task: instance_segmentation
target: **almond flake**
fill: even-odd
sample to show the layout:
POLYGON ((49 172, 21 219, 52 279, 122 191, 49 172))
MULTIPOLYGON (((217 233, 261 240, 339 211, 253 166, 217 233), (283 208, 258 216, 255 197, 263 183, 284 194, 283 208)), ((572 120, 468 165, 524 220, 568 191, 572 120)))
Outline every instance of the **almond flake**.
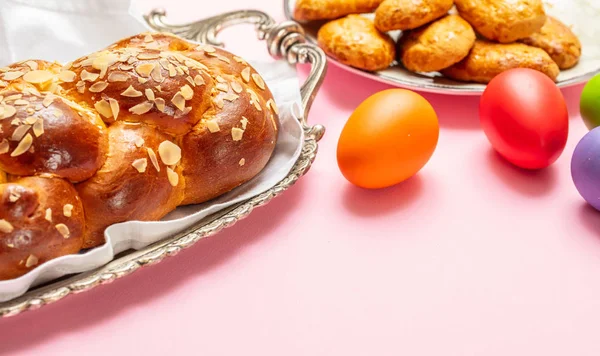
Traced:
POLYGON ((11 121, 11 125, 16 126, 22 125, 21 124, 21 122, 19 118, 16 118, 11 121))
POLYGON ((55 226, 55 227, 58 231, 63 237, 63 238, 67 239, 70 237, 70 233, 69 229, 65 224, 61 223, 56 225, 55 226))
POLYGON ((109 98, 108 100, 110 107, 111 113, 115 120, 117 119, 119 112, 120 109, 119 104, 117 100, 112 98, 109 98))
POLYGON ((187 115, 192 109, 192 107, 186 107, 184 108, 186 109, 182 110, 177 109, 175 113, 174 117, 177 118, 187 115))
POLYGON ((162 89, 160 85, 159 85, 155 86, 155 87, 158 92, 162 92, 162 89))
POLYGON ((70 70, 63 70, 57 76, 60 81, 65 82, 72 82, 75 80, 76 74, 76 73, 70 70))
POLYGON ((176 66, 177 73, 180 75, 184 75, 185 73, 185 72, 182 67, 178 66, 177 68, 176 66))
POLYGON ((153 52, 147 52, 145 53, 141 53, 137 55, 137 58, 140 60, 145 60, 158 59, 159 57, 159 53, 153 52))
POLYGON ((137 90, 130 85, 127 89, 120 94, 121 96, 130 97, 138 97, 143 96, 143 94, 142 92, 137 90))
POLYGON ((159 144, 158 152, 163 163, 168 166, 175 165, 178 163, 181 158, 181 151, 180 147, 170 141, 166 140, 159 144))
POLYGON ((33 140, 31 134, 26 134, 26 135, 19 143, 15 149, 11 154, 11 157, 14 157, 19 156, 29 150, 32 144, 33 140))
POLYGON ((94 83, 92 86, 90 86, 88 90, 95 93, 102 92, 108 85, 108 83, 103 81, 102 81, 94 83))
POLYGON ((129 111, 130 112, 137 115, 141 115, 151 110, 153 106, 153 102, 147 101, 142 103, 141 103, 130 108, 129 111))
POLYGON ((106 118, 111 118, 113 117, 110 105, 106 100, 100 100, 94 104, 95 109, 103 116, 106 118))
POLYGON ((135 69, 138 74, 143 77, 149 77, 150 73, 151 73, 155 66, 155 64, 153 63, 145 63, 137 66, 135 69))
POLYGON ((85 83, 82 81, 78 81, 76 84, 77 91, 81 94, 83 94, 85 91, 85 83))
POLYGON ((242 126, 242 129, 245 130, 249 121, 246 117, 242 116, 242 120, 241 118, 240 122, 242 126))
POLYGON ((108 66, 104 65, 100 68, 99 78, 104 78, 107 72, 108 68, 108 66))
POLYGON ((145 158, 139 158, 141 159, 137 159, 132 162, 132 166, 140 173, 142 173, 146 171, 147 165, 147 159, 145 158))
POLYGON ((233 81, 235 82, 231 82, 230 84, 234 92, 238 93, 238 94, 242 92, 243 90, 242 85, 237 82, 233 81))
POLYGON ((72 215, 72 211, 74 207, 72 204, 65 204, 63 207, 63 215, 66 217, 71 217, 72 215))
POLYGON ((189 76, 186 76, 186 80, 191 86, 195 87, 196 85, 194 81, 191 77, 192 76, 187 75, 189 76))
POLYGON ((160 168, 155 152, 150 148, 146 148, 148 155, 153 165, 158 172, 160 172, 160 168))
POLYGON ((137 137, 134 142, 134 143, 138 148, 142 147, 145 142, 143 138, 139 137, 137 137))
POLYGON ((201 49, 208 53, 212 53, 216 52, 215 48, 209 45, 204 45, 200 47, 203 47, 199 49, 201 49))
POLYGON ((15 107, 16 106, 25 106, 30 104, 29 101, 23 99, 19 99, 14 102, 15 107))
POLYGON ((98 70, 102 70, 106 71, 106 67, 107 68, 114 64, 118 61, 118 57, 117 54, 111 53, 107 53, 99 56, 93 59, 92 63, 92 67, 98 70))
POLYGON ((27 124, 31 125, 35 124, 35 122, 39 119, 33 116, 29 116, 31 117, 28 117, 23 121, 27 124))
POLYGON ((34 61, 30 60, 31 61, 26 61, 25 64, 30 67, 31 70, 37 70, 38 68, 38 63, 34 61))
POLYGON ((225 83, 217 83, 215 87, 219 90, 224 92, 228 92, 229 88, 227 84, 225 83))
POLYGON ((44 70, 33 70, 24 74, 23 78, 26 82, 34 84, 38 84, 45 83, 53 79, 54 75, 52 72, 44 70))
POLYGON ((241 75, 243 80, 248 83, 250 80, 250 67, 246 67, 246 68, 242 70, 241 75))
POLYGON ((3 78, 4 80, 8 80, 9 81, 17 79, 25 74, 24 72, 20 71, 11 71, 13 72, 8 72, 4 73, 3 78))
POLYGON ((165 100, 162 98, 156 98, 154 101, 155 104, 157 108, 160 112, 164 112, 165 106, 165 100))
POLYGON ((23 125, 18 127, 13 131, 11 138, 12 141, 20 141, 27 132, 31 127, 31 125, 23 125))
POLYGON ((45 220, 50 221, 48 222, 52 222, 52 210, 51 208, 47 208, 45 212, 45 220))
POLYGON ((233 58, 236 62, 244 64, 246 63, 245 60, 240 57, 236 56, 233 56, 233 58))
POLYGON ((119 66, 119 70, 120 69, 124 71, 128 71, 134 68, 132 67, 134 66, 127 64, 120 64, 119 66))
POLYGON ((173 171, 173 169, 169 167, 166 168, 167 172, 167 176, 169 183, 173 186, 177 186, 179 181, 179 177, 177 173, 173 171))
POLYGON ((244 166, 245 164, 245 158, 241 158, 243 159, 240 159, 239 164, 240 166, 244 166))
POLYGON ((161 58, 159 61, 160 66, 166 70, 168 70, 169 63, 165 58, 161 58))
POLYGON ((23 96, 23 94, 12 94, 14 95, 10 95, 5 98, 4 99, 5 102, 17 100, 22 98, 23 96))
POLYGON ((231 93, 229 93, 225 95, 224 94, 223 99, 232 102, 238 99, 239 97, 238 95, 231 93))
POLYGON ((149 43, 149 42, 153 42, 154 40, 151 34, 147 33, 149 34, 146 34, 144 38, 144 42, 149 43))
POLYGON ((14 229, 14 227, 9 222, 4 219, 0 219, 0 232, 5 233, 11 233, 14 229))
POLYGON ((138 77, 137 79, 140 84, 143 84, 147 82, 149 80, 147 79, 142 77, 138 77))
POLYGON ((230 64, 232 62, 227 57, 220 55, 216 55, 216 58, 226 63, 230 64))
POLYGON ((214 133, 220 131, 220 128, 216 120, 207 120, 205 123, 206 126, 211 133, 214 133))
POLYGON ((124 82, 128 80, 129 79, 129 75, 127 73, 123 72, 115 71, 116 72, 111 72, 108 76, 108 82, 124 82))
POLYGON ((220 76, 218 76, 215 78, 217 82, 221 83, 225 83, 227 82, 223 77, 219 75, 220 76))
POLYGON ((262 90, 266 89, 265 88, 265 84, 262 78, 259 74, 255 73, 253 73, 252 76, 252 78, 255 84, 262 90))
POLYGON ((173 97, 171 101, 178 109, 183 111, 185 108, 185 99, 181 93, 182 92, 177 92, 173 97))
POLYGON ((33 125, 33 132, 36 137, 37 137, 41 136, 44 132, 44 125, 43 127, 44 122, 43 118, 38 118, 34 124, 33 125))
POLYGON ((224 103, 222 98, 221 98, 218 97, 213 99, 214 104, 220 109, 222 109, 224 107, 224 103))
POLYGON ((4 87, 8 86, 8 83, 5 81, 0 80, 0 87, 4 87))
POLYGON ((187 84, 182 87, 181 87, 180 91, 182 95, 185 100, 191 100, 194 94, 193 89, 187 84))
POLYGON ((267 102, 267 107, 271 107, 270 108, 274 113, 278 115, 279 113, 279 111, 273 99, 269 99, 267 102))
POLYGON ((29 255, 29 256, 26 261, 25 265, 28 269, 29 268, 38 264, 39 260, 35 255, 29 255))
POLYGON ((9 118, 16 114, 16 108, 13 106, 9 105, 5 105, 3 108, 2 120, 3 119, 9 118))
POLYGON ((151 73, 151 77, 154 81, 159 82, 161 82, 165 79, 163 79, 160 66, 155 66, 151 73))
POLYGON ((202 76, 198 74, 194 78, 194 83, 199 86, 205 84, 205 82, 202 76))
POLYGON ((169 63, 168 68, 170 78, 171 77, 173 77, 177 75, 177 72, 175 66, 173 64, 169 63))
POLYGON ((237 128, 233 127, 231 131, 232 137, 234 141, 238 141, 241 140, 244 132, 244 130, 237 128))
POLYGON ((155 100, 155 96, 153 90, 149 88, 146 88, 145 90, 145 94, 148 100, 153 101, 155 100))
POLYGON ((9 201, 14 203, 14 202, 18 201, 18 200, 21 196, 22 195, 18 192, 11 192, 9 195, 9 201))
POLYGON ((81 80, 84 81, 88 81, 92 82, 98 79, 99 75, 98 73, 91 73, 84 69, 80 74, 81 80))

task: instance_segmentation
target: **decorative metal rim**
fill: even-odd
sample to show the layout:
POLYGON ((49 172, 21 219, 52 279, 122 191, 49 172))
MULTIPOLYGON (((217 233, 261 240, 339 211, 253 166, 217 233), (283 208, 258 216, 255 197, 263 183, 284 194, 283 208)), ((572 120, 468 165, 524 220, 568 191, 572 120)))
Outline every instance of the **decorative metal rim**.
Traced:
MULTIPOLYGON (((473 89, 441 83, 431 84, 426 83, 418 85, 380 72, 369 72, 348 66, 339 62, 334 58, 327 55, 329 61, 339 67, 350 72, 372 80, 403 88, 438 94, 453 95, 466 95, 477 96, 482 94, 486 87, 483 83, 478 89, 473 89)), ((570 79, 561 81, 556 84, 560 88, 565 88, 586 82, 600 72, 600 69, 595 71, 586 73, 570 79)), ((283 8, 286 19, 293 21, 293 10, 291 6, 291 0, 283 0, 283 8)), ((316 39, 310 35, 305 35, 306 39, 311 43, 317 45, 316 39)))
POLYGON ((140 250, 131 252, 95 270, 75 275, 71 277, 30 291, 22 296, 0 304, 0 318, 12 316, 56 302, 72 294, 84 292, 128 275, 142 267, 158 263, 167 257, 175 255, 182 250, 190 247, 201 239, 211 236, 245 218, 256 208, 264 205, 289 188, 310 169, 318 150, 318 142, 326 129, 320 125, 309 126, 305 120, 313 100, 322 82, 326 69, 326 58, 324 53, 314 45, 306 44, 300 26, 292 22, 286 22, 278 25, 266 14, 259 11, 245 10, 228 13, 185 25, 167 25, 164 10, 154 10, 146 18, 147 22, 156 30, 171 32, 192 40, 199 40, 218 45, 223 45, 216 39, 220 30, 235 23, 252 23, 256 25, 259 39, 266 40, 269 53, 275 56, 283 56, 289 63, 311 63, 311 72, 301 88, 303 112, 300 116, 305 135, 301 154, 287 177, 269 190, 235 206, 220 212, 203 220, 194 226, 174 236, 158 242, 140 250))

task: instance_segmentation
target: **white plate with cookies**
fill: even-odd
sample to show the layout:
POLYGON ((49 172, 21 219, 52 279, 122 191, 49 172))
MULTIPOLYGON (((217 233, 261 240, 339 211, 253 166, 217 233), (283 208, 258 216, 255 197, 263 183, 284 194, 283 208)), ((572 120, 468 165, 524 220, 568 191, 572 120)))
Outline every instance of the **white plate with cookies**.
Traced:
POLYGON ((285 17, 301 23, 309 39, 320 46, 330 58, 330 62, 359 75, 397 86, 420 91, 459 95, 479 95, 494 76, 507 69, 525 67, 541 71, 554 80, 562 88, 585 82, 600 71, 600 26, 596 23, 600 15, 600 0, 493 0, 484 2, 473 0, 284 0, 285 17))

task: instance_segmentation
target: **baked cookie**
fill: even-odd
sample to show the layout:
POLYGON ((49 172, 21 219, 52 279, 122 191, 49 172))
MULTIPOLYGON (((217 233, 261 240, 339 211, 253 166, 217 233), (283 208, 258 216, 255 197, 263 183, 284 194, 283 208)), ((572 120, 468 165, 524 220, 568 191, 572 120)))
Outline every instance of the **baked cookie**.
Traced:
POLYGON ((401 60, 405 67, 409 70, 417 72, 426 72, 439 71, 452 65, 460 61, 468 55, 476 40, 476 36, 470 24, 457 15, 449 15, 442 18, 420 28, 409 32, 403 35, 398 45, 401 60))
POLYGON ((375 12, 375 25, 380 31, 385 32, 393 30, 408 30, 417 28, 430 22, 446 14, 453 7, 453 0, 384 0, 375 12))
POLYGON ((545 50, 561 69, 567 69, 571 68, 577 64, 581 55, 581 44, 579 40, 569 27, 557 19, 553 17, 548 16, 546 22, 539 32, 521 40, 524 43, 545 50))
POLYGON ((520 39, 525 38, 540 30, 546 21, 546 17, 543 5, 542 0, 455 0, 455 4, 459 14, 473 26, 477 32, 488 39, 502 43, 507 43, 516 41, 520 39))
POLYGON ((493 43, 481 40, 477 40, 474 46, 466 58, 454 65, 442 71, 442 74, 453 79, 470 82, 488 83, 494 77, 504 71, 515 68, 528 68, 540 71, 555 81, 559 73, 559 68, 546 52, 538 48, 519 43, 509 44, 503 44, 493 43))
POLYGON ((388 68, 395 58, 395 46, 394 42, 390 36, 384 33, 379 32, 375 27, 373 21, 360 15, 348 15, 347 17, 332 21, 322 26, 317 35, 319 46, 327 53, 342 63, 347 65, 366 70, 373 71, 388 68))
POLYGON ((335 19, 349 14, 368 13, 373 12, 383 0, 297 0, 294 11, 294 19, 301 21, 321 20, 330 19, 335 19))

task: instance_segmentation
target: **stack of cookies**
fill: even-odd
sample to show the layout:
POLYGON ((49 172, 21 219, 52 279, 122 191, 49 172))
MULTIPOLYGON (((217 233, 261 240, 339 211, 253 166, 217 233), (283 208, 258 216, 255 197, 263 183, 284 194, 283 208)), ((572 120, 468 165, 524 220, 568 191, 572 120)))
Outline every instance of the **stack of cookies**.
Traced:
POLYGON ((396 59, 407 69, 414 72, 439 72, 452 79, 470 82, 486 83, 503 71, 514 68, 528 68, 539 70, 555 81, 560 71, 576 65, 581 55, 581 43, 571 29, 557 19, 546 15, 542 0, 302 0, 297 0, 294 15, 297 21, 332 20, 321 27, 318 33, 318 43, 328 54, 340 62, 363 70, 374 71, 385 69, 393 65, 396 59), (387 32, 402 30, 400 38, 396 43, 387 32), (368 16, 356 15, 374 12, 374 21, 368 16))

